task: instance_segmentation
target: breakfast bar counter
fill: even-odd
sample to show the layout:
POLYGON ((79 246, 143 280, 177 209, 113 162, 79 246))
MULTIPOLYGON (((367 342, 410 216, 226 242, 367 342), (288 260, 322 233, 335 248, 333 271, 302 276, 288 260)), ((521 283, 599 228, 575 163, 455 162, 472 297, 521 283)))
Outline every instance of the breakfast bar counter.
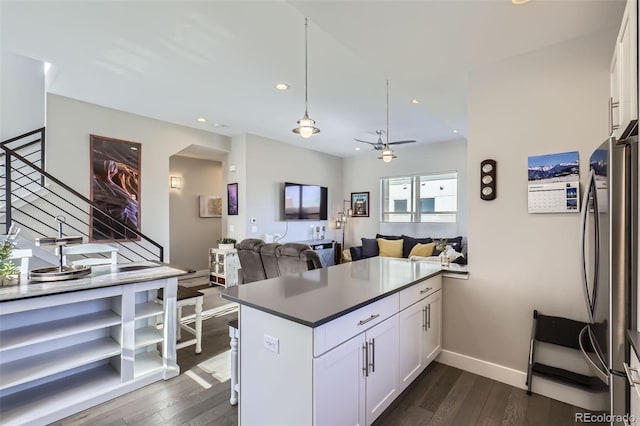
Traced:
POLYGON ((441 351, 442 273, 466 275, 466 268, 455 265, 445 269, 439 263, 416 261, 398 258, 375 257, 343 264, 256 282, 223 290, 222 297, 239 303, 239 365, 239 419, 241 425, 296 424, 371 424, 441 351))
POLYGON ((44 424, 52 422, 156 381, 173 377, 180 373, 176 360, 176 309, 177 277, 188 272, 162 263, 145 262, 119 265, 93 266, 91 275, 73 280, 42 283, 29 283, 24 276, 20 285, 0 287, 0 411, 3 424, 44 424), (158 290, 164 291, 163 301, 156 298, 158 290))

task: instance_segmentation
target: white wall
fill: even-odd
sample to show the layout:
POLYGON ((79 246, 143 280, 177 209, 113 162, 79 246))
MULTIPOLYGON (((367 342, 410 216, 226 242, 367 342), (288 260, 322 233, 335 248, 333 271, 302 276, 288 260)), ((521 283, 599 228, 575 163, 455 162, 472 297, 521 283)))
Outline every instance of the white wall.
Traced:
POLYGON ((468 171, 469 175, 469 242, 470 280, 449 280, 444 292, 444 349, 525 372, 533 308, 549 315, 558 315, 584 321, 586 316, 579 272, 579 214, 527 214, 527 156, 579 150, 581 181, 586 181, 589 155, 607 136, 609 83, 608 68, 613 49, 613 37, 609 34, 600 35, 579 39, 497 63, 475 73, 472 78, 469 107, 468 171), (479 196, 479 165, 486 157, 497 160, 497 200, 484 202, 479 196))
POLYGON ((79 192, 88 196, 90 179, 89 152, 89 136, 93 134, 142 143, 141 178, 141 232, 165 247, 165 261, 170 261, 169 190, 169 157, 190 145, 201 145, 223 152, 230 151, 230 139, 225 136, 177 125, 52 94, 47 95, 47 141, 46 158, 48 171, 79 192))
MULTIPOLYGON (((286 234, 282 241, 310 240, 310 224, 326 227, 326 238, 338 238, 339 234, 333 230, 336 214, 341 208, 343 182, 342 175, 343 166, 341 158, 254 135, 248 134, 246 138, 246 170, 235 173, 246 173, 246 190, 246 199, 240 203, 238 219, 246 230, 245 237, 263 238, 265 234, 286 234), (282 222, 281 217, 283 182, 291 182, 324 186, 328 188, 328 221, 296 221, 282 222), (256 218, 258 222, 254 225, 249 223, 250 218, 256 218), (253 232, 251 226, 256 226, 257 230, 253 232)), ((308 142, 301 139, 301 145, 308 142)), ((237 149, 234 141, 233 150, 237 149)))
POLYGON ((42 62, 8 52, 3 48, 0 57, 0 142, 45 126, 45 86, 44 66, 42 62))
POLYGON ((398 158, 387 164, 378 159, 380 153, 371 151, 360 152, 357 156, 344 158, 344 199, 350 199, 350 192, 370 192, 370 218, 353 218, 348 222, 345 232, 345 247, 361 245, 360 237, 373 238, 376 233, 398 235, 403 234, 418 237, 444 237, 467 236, 468 210, 467 203, 468 197, 467 180, 467 144, 465 140, 460 139, 435 144, 411 146, 405 145, 394 151, 398 158), (441 172, 458 171, 458 214, 456 223, 380 223, 380 179, 384 177, 402 176, 441 172))
POLYGON ((198 270, 208 269, 208 248, 217 247, 217 240, 222 236, 222 218, 200 218, 199 213, 199 197, 203 195, 226 197, 226 188, 223 184, 222 177, 222 166, 220 162, 173 155, 170 159, 170 176, 176 176, 181 177, 182 188, 170 188, 170 236, 171 262, 177 265, 198 270))

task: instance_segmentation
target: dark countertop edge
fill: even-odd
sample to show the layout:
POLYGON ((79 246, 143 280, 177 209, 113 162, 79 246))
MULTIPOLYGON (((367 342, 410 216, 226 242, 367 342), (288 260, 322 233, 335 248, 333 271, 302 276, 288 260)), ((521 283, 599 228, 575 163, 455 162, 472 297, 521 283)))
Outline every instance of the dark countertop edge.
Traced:
POLYGON ((221 292, 220 294, 222 298, 277 316, 312 328, 316 328, 335 319, 345 315, 358 309, 396 293, 416 284, 447 271, 437 271, 429 275, 414 281, 393 289, 341 311, 321 319, 314 322, 307 321, 261 306, 251 303, 244 302, 237 298, 221 292))
MULTIPOLYGON (((156 280, 176 277, 188 274, 190 271, 182 267, 170 264, 155 262, 160 266, 166 266, 183 272, 181 273, 173 274, 160 277, 140 278, 124 279, 123 281, 116 283, 107 283, 96 286, 91 286, 83 288, 71 289, 64 289, 57 291, 51 291, 45 294, 20 294, 12 295, 10 299, 1 299, 0 303, 5 303, 14 301, 31 299, 74 292, 92 290, 122 285, 126 285, 134 283, 152 281, 156 280)), ((28 285, 32 283, 27 283, 28 285)))
POLYGON ((640 360, 640 332, 635 330, 630 330, 629 328, 626 332, 626 337, 637 356, 640 360))

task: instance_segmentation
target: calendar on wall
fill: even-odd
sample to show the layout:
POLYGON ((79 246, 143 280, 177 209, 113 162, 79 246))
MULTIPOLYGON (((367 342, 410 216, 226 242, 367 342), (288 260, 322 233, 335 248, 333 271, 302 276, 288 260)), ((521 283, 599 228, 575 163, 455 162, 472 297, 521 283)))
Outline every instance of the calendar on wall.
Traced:
POLYGON ((535 156, 528 157, 528 213, 548 213, 579 212, 580 207, 579 176, 579 155, 578 151, 535 156))

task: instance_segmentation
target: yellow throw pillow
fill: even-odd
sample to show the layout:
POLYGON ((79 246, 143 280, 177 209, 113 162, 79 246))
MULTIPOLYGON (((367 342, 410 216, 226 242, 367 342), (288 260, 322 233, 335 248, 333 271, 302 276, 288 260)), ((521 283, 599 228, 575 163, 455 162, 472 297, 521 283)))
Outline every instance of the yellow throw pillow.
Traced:
POLYGON ((432 256, 436 245, 433 241, 432 243, 423 244, 417 243, 412 249, 409 255, 409 257, 413 256, 428 257, 432 256))
POLYGON ((378 238, 377 240, 379 248, 379 256, 402 258, 403 246, 403 239, 393 240, 389 240, 378 238))

